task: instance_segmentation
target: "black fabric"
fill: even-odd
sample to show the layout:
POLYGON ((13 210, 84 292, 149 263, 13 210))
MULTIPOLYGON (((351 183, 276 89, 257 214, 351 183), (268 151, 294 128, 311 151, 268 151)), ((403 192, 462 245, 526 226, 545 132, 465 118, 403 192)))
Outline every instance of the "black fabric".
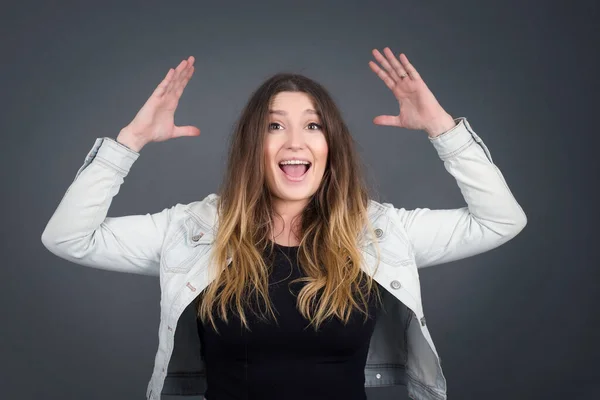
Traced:
POLYGON ((252 332, 246 330, 237 316, 230 312, 228 325, 215 314, 219 334, 215 332, 209 322, 203 325, 198 317, 198 333, 201 341, 202 355, 206 363, 207 383, 206 400, 215 400, 324 399, 365 400, 364 369, 370 341, 379 307, 375 295, 369 297, 369 318, 365 324, 365 315, 355 310, 347 326, 336 318, 331 318, 325 321, 317 334, 296 308, 296 297, 304 281, 288 285, 290 281, 301 276, 297 261, 297 247, 288 247, 275 244, 273 268, 270 277, 269 293, 278 322, 259 320, 253 313, 245 312, 252 332))

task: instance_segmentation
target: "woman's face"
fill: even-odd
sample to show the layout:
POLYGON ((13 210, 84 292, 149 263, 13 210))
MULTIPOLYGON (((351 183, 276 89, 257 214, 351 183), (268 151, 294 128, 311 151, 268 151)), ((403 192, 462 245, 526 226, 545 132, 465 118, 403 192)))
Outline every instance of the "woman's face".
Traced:
POLYGON ((269 189, 276 200, 304 205, 317 190, 323 177, 327 160, 328 148, 324 133, 322 129, 322 123, 313 106, 310 96, 302 92, 280 92, 273 98, 270 106, 268 130, 266 134, 264 150, 266 162, 266 176, 269 189), (284 165, 286 161, 295 159, 307 162, 310 164, 300 164, 284 165))

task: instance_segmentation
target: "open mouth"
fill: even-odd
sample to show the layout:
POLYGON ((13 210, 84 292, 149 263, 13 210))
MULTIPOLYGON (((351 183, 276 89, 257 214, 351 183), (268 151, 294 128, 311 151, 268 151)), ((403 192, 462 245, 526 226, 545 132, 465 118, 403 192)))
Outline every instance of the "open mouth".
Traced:
POLYGON ((312 166, 311 162, 307 164, 291 164, 285 165, 279 164, 279 168, 283 173, 286 178, 291 181, 302 181, 308 171, 312 166))

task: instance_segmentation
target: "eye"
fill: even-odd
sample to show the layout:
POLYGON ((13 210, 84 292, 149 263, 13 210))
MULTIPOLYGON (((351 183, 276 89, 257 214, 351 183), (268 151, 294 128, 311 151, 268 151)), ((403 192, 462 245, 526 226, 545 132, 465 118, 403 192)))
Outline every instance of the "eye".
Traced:
POLYGON ((312 123, 309 124, 309 126, 311 125, 316 126, 316 129, 310 129, 313 130, 321 130, 322 128, 322 126, 320 124, 312 122, 312 123))
POLYGON ((278 123, 270 123, 269 126, 269 131, 273 130, 275 128, 272 128, 273 125, 282 126, 278 123))

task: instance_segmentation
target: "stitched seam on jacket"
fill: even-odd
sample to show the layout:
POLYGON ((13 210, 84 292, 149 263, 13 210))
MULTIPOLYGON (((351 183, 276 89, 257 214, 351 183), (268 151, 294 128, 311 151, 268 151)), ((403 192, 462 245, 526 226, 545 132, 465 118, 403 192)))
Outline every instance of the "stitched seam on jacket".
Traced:
POLYGON ((95 160, 96 160, 102 164, 111 168, 112 169, 117 171, 123 174, 127 174, 128 171, 125 170, 117 165, 106 159, 101 156, 96 156, 95 160))
POLYGON ((476 143, 473 137, 471 137, 471 139, 457 149, 449 153, 442 155, 441 158, 444 161, 448 159, 458 155, 473 144, 476 143))
MULTIPOLYGON (((128 254, 124 252, 123 253, 119 252, 113 252, 107 251, 106 254, 117 255, 121 256, 126 255, 131 258, 137 259, 141 259, 147 261, 153 261, 153 260, 145 258, 138 257, 128 254)), ((101 157, 97 157, 96 160, 101 163, 107 166, 111 167, 111 166, 120 171, 125 173, 125 171, 101 157)), ((110 193, 114 187, 116 183, 117 179, 117 175, 115 175, 111 184, 110 189, 106 192, 101 204, 104 204, 110 193)), ((96 215, 91 223, 93 227, 96 223, 96 215)), ((105 224, 105 228, 114 234, 113 230, 112 232, 105 224)), ((96 206, 96 212, 100 206, 100 204, 96 206)), ((102 221, 98 226, 102 225, 102 221)))
MULTIPOLYGON (((95 209, 94 210, 94 217, 92 221, 92 226, 96 226, 96 219, 98 218, 97 211, 100 208, 101 204, 104 204, 110 193, 115 185, 117 179, 117 175, 112 176, 112 180, 111 184, 109 188, 106 192, 104 197, 101 203, 96 205, 95 209)), ((100 225, 100 223, 98 223, 98 228, 100 225)))
POLYGON ((376 364, 370 363, 364 367, 367 369, 376 368, 382 368, 380 367, 387 368, 392 368, 401 367, 403 370, 405 367, 405 365, 401 363, 378 363, 376 364))
POLYGON ((138 157, 140 153, 135 151, 117 140, 112 138, 113 137, 104 137, 107 139, 114 145, 115 145, 127 151, 127 153, 126 157, 131 158, 136 158, 138 157))
POLYGON ((425 385, 419 381, 418 380, 415 376, 410 373, 408 369, 407 368, 406 374, 411 380, 412 383, 435 396, 442 396, 441 392, 439 392, 426 385, 425 385))
MULTIPOLYGON (((138 257, 134 255, 128 253, 124 251, 122 252, 115 252, 105 251, 106 254, 117 255, 122 256, 124 255, 130 258, 143 260, 148 261, 154 261, 154 259, 152 259, 144 257, 138 257)), ((114 236, 114 233, 109 227, 105 225, 105 229, 112 233, 114 236)))

